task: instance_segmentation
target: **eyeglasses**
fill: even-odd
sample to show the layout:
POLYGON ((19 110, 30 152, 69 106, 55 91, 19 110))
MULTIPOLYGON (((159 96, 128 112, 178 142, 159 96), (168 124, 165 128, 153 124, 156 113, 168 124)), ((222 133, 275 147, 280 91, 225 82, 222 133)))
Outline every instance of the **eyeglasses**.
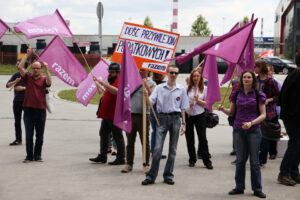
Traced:
POLYGON ((32 70, 37 70, 42 68, 32 68, 32 70))
POLYGON ((180 73, 178 72, 169 72, 171 75, 175 75, 173 74, 177 75, 180 73))

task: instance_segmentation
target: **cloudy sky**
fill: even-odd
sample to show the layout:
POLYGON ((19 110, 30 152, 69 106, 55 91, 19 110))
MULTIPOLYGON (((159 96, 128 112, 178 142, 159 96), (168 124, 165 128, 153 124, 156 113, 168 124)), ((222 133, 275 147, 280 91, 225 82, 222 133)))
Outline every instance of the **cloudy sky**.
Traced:
MULTIPOLYGON (((261 28, 261 18, 264 18, 264 36, 273 36, 274 28, 274 16, 275 10, 280 0, 179 0, 178 29, 179 35, 189 35, 193 21, 195 21, 198 15, 202 14, 208 22, 208 25, 214 35, 221 35, 226 32, 238 21, 242 20, 244 16, 250 17, 253 12, 259 20, 256 26, 254 36, 260 36, 261 28)), ((0 18, 6 22, 18 22, 38 16, 48 14, 52 14, 57 7, 65 20, 70 20, 70 29, 75 34, 98 34, 98 19, 96 13, 96 8, 98 0, 6 0, 0 0, 1 9, 0 18)), ((101 0, 104 6, 104 16, 102 21, 103 25, 103 34, 119 34, 123 24, 126 21, 141 24, 143 24, 145 17, 149 16, 155 28, 169 30, 172 19, 173 0, 101 0)))

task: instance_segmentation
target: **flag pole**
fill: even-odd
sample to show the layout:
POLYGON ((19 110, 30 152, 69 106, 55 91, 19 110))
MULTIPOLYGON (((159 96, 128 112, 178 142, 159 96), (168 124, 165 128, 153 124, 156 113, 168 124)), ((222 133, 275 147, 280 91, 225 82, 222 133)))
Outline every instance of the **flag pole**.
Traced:
MULTIPOLYGON (((143 94, 143 113, 142 111, 143 115, 142 117, 143 121, 143 146, 142 144, 143 148, 143 171, 145 175, 146 173, 146 98, 143 94)), ((143 82, 142 84, 143 92, 145 89, 144 83, 143 82)))
POLYGON ((234 78, 236 73, 237 73, 238 65, 238 63, 235 68, 234 73, 232 75, 231 79, 229 83, 226 91, 221 103, 221 106, 223 106, 223 104, 228 93, 230 87, 232 83, 233 79, 234 78))
POLYGON ((78 43, 75 39, 74 37, 73 39, 73 43, 74 41, 77 45, 76 45, 80 52, 84 60, 86 65, 90 71, 91 72, 92 71, 88 63, 81 50, 78 45, 78 43))
POLYGON ((157 125, 160 126, 160 124, 156 114, 153 106, 149 99, 148 95, 147 93, 146 101, 147 103, 150 107, 152 111, 156 121, 157 125))

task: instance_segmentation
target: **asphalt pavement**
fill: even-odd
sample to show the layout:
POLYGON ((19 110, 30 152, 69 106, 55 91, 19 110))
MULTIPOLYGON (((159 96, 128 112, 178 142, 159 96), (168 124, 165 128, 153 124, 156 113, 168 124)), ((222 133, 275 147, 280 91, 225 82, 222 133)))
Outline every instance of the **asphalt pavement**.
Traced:
MULTIPOLYGON (((180 136, 174 170, 175 179, 175 185, 171 186, 163 183, 162 173, 166 160, 161 160, 159 173, 155 184, 148 186, 142 186, 141 182, 145 179, 142 168, 142 151, 140 140, 136 139, 135 161, 132 172, 127 174, 119 173, 124 166, 110 166, 106 164, 93 164, 88 159, 96 156, 99 152, 99 136, 100 120, 96 118, 97 105, 89 105, 85 107, 78 103, 67 102, 56 97, 54 101, 54 114, 47 113, 47 117, 42 156, 45 162, 22 163, 26 155, 25 148, 25 139, 23 126, 23 145, 17 146, 8 146, 14 139, 14 122, 12 108, 13 93, 4 87, 10 75, 0 75, 0 103, 1 107, 0 116, 0 125, 1 129, 0 140, 0 200, 88 200, 99 199, 104 200, 117 199, 132 200, 136 199, 140 200, 167 199, 177 200, 188 199, 212 199, 216 200, 231 199, 257 199, 251 192, 249 162, 247 166, 246 185, 245 195, 229 196, 227 192, 234 188, 234 180, 235 166, 230 163, 236 158, 229 155, 232 149, 232 128, 228 125, 226 116, 219 112, 220 124, 212 129, 207 129, 207 135, 210 152, 212 156, 213 170, 209 170, 204 167, 202 160, 198 160, 195 167, 191 168, 188 165, 188 157, 185 136, 180 136)), ((287 199, 292 200, 300 199, 300 185, 290 187, 278 184, 277 179, 281 158, 269 161, 262 170, 262 180, 263 190, 266 194, 268 199, 277 200, 287 199)), ((53 76, 52 92, 56 93, 61 90, 71 88, 53 76)), ((178 82, 184 83, 186 75, 179 75, 178 82)), ((168 153, 168 137, 165 142, 164 155, 168 153)), ((284 81, 285 75, 279 75, 275 77, 284 81)), ((116 157, 108 155, 108 161, 112 161, 116 157)))

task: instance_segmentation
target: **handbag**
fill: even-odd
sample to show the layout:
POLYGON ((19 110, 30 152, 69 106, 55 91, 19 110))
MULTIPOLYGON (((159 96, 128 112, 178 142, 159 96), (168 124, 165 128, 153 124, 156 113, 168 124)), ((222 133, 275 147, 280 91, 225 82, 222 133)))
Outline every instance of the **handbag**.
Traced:
POLYGON ((52 91, 51 93, 49 88, 46 88, 45 94, 46 100, 46 108, 49 113, 52 113, 54 110, 53 95, 52 91))
POLYGON ((206 128, 212 128, 216 126, 218 123, 219 125, 219 116, 215 113, 211 112, 207 109, 205 109, 206 124, 206 128))
POLYGON ((269 140, 276 141, 280 139, 281 130, 281 126, 279 122, 278 121, 274 122, 268 121, 262 121, 261 124, 262 137, 269 140))

